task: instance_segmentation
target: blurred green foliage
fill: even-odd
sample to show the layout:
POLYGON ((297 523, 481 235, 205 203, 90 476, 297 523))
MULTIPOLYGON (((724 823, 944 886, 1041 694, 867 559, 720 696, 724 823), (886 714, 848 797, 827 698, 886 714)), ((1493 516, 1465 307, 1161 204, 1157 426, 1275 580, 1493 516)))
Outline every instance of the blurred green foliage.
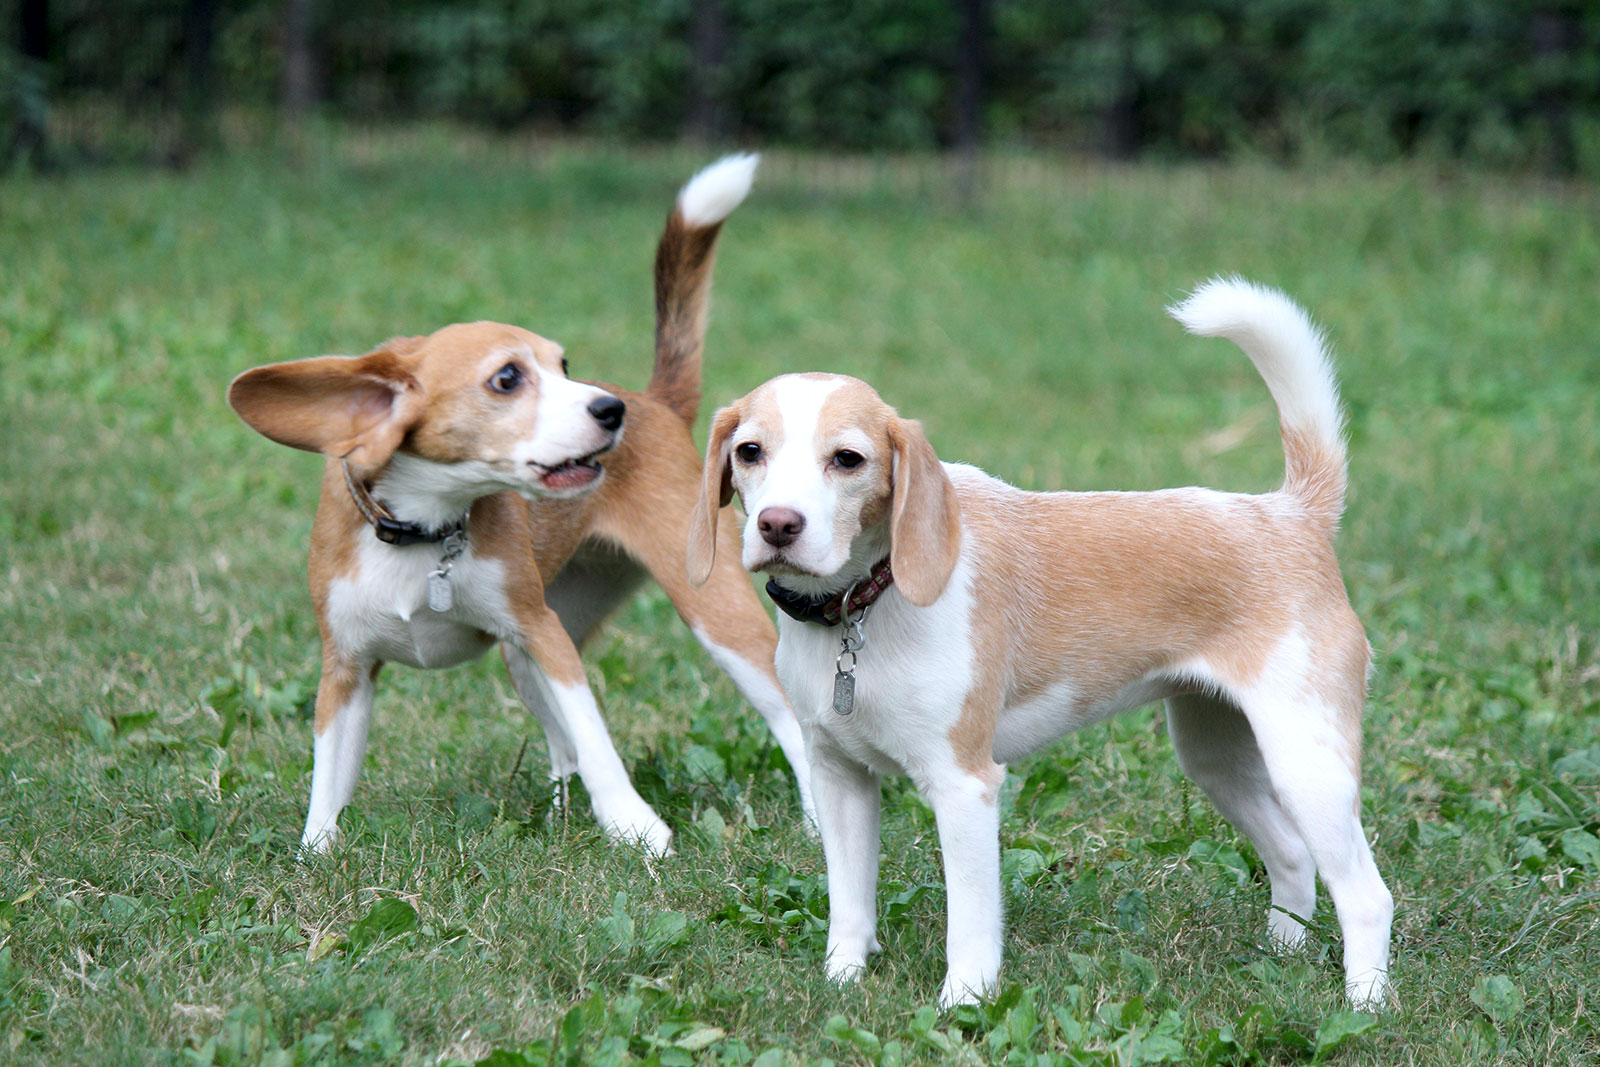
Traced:
MULTIPOLYGON (((1421 153, 1503 168, 1600 175, 1600 6, 1584 0, 1120 0, 989 0, 985 122, 1000 140, 1103 149, 1115 155, 1311 157, 1352 154, 1378 159, 1421 153)), ((955 136, 960 0, 354 0, 313 3, 309 35, 321 104, 330 114, 367 121, 422 115, 463 118, 501 128, 534 125, 630 138, 671 139, 694 127, 695 108, 715 108, 717 135, 729 139, 846 148, 930 149, 955 136), (695 47, 709 22, 715 44, 695 47)), ((144 110, 174 107, 182 95, 186 66, 185 13, 197 0, 15 0, 20 5, 48 2, 52 27, 49 88, 63 104, 96 100, 144 110)), ((228 103, 271 106, 281 89, 287 0, 214 0, 216 96, 228 103)), ((18 93, 25 67, 0 57, 0 97, 37 109, 38 93, 18 93)))

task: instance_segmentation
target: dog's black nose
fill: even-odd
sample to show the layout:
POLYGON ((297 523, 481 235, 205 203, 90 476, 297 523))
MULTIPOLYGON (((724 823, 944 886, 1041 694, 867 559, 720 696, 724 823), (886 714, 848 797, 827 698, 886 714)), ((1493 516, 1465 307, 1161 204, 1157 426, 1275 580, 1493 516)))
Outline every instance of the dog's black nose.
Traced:
POLYGON ((805 518, 798 512, 790 508, 776 507, 767 507, 758 514, 758 528, 763 540, 773 547, 783 548, 796 540, 805 527, 805 518))
POLYGON ((626 407, 623 401, 613 396, 607 395, 596 398, 591 402, 587 409, 590 415, 606 430, 615 431, 621 427, 626 407))

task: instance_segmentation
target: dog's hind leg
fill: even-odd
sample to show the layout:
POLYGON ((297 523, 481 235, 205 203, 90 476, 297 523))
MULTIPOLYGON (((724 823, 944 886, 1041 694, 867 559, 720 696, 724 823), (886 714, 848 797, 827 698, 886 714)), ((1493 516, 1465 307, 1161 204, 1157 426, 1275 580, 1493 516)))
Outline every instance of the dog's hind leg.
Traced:
POLYGON ((693 486, 684 486, 673 507, 663 507, 650 536, 619 536, 621 531, 612 532, 663 588, 679 614, 720 669, 726 673, 767 724, 795 774, 803 811, 813 826, 816 821, 806 749, 799 724, 777 678, 774 662, 777 634, 741 564, 736 522, 721 522, 721 541, 717 561, 707 581, 697 589, 687 579, 685 560, 688 521, 693 502, 693 486))
POLYGON ((742 590, 734 587, 732 599, 710 611, 695 601, 674 604, 715 663, 726 673, 767 724, 795 775, 802 810, 811 826, 816 826, 816 815, 808 763, 801 729, 777 678, 773 664, 777 641, 772 625, 741 572, 742 590))
POLYGON ((1358 747, 1354 752, 1339 727, 1352 715, 1318 701, 1315 689, 1300 674, 1281 663, 1270 666, 1257 684, 1233 694, 1250 724, 1274 792, 1298 831, 1333 901, 1343 936, 1346 990, 1353 1007, 1370 1010, 1382 1007, 1386 999, 1393 900, 1377 869, 1359 817, 1358 747))
POLYGON ((364 756, 373 703, 374 682, 379 666, 336 661, 325 661, 315 704, 312 784, 301 848, 306 852, 325 852, 338 841, 337 816, 350 803, 364 756))
POLYGON ((1250 840, 1268 870, 1271 892, 1268 928, 1269 940, 1290 949, 1299 946, 1306 936, 1303 921, 1312 915, 1315 904, 1315 864, 1299 831, 1279 801, 1248 721, 1237 708, 1225 701, 1203 694, 1182 694, 1166 700, 1168 730, 1175 747, 1180 768, 1196 782, 1226 820, 1250 840))

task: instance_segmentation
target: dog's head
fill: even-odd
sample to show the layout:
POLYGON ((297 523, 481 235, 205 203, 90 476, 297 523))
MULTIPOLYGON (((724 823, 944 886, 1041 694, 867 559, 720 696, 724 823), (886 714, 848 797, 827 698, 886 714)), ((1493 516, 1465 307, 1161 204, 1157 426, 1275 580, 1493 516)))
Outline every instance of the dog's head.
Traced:
POLYGON ((930 605, 945 590, 960 550, 960 514, 954 488, 917 422, 902 419, 868 384, 846 376, 805 374, 775 378, 716 414, 713 421, 699 501, 687 544, 690 581, 703 582, 712 570, 716 547, 715 528, 719 509, 738 493, 744 505, 743 563, 749 570, 769 572, 799 593, 835 593, 864 576, 887 553, 901 593, 913 604, 930 605))
POLYGON ((443 492, 472 497, 510 489, 530 497, 572 496, 594 488, 604 473, 596 458, 615 447, 621 435, 625 404, 600 388, 569 379, 561 346, 526 330, 501 324, 483 322, 448 326, 428 336, 393 339, 363 357, 326 356, 257 367, 238 376, 229 387, 228 402, 247 424, 274 441, 344 460, 364 476, 377 475, 398 453, 424 461, 443 492))

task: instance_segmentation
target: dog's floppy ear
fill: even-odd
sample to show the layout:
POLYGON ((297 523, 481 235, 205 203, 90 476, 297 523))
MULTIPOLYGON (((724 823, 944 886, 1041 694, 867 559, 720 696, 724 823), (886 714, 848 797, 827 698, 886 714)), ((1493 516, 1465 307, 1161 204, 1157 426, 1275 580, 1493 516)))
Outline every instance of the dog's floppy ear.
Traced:
POLYGON ((395 352, 413 339, 402 339, 361 357, 325 356, 256 367, 236 377, 228 389, 228 403, 247 424, 268 438, 286 445, 346 460, 363 473, 381 469, 415 423, 422 406, 422 388, 395 352))
POLYGON ((733 495, 730 436, 743 419, 743 402, 719 410, 713 417, 699 496, 691 519, 687 543, 687 575, 692 585, 698 588, 708 580, 715 562, 718 511, 731 502, 733 495))
POLYGON ((940 598, 959 559, 961 536, 960 510, 954 487, 917 421, 896 419, 890 424, 889 435, 893 450, 891 533, 891 567, 896 584, 910 604, 926 607, 940 598))

